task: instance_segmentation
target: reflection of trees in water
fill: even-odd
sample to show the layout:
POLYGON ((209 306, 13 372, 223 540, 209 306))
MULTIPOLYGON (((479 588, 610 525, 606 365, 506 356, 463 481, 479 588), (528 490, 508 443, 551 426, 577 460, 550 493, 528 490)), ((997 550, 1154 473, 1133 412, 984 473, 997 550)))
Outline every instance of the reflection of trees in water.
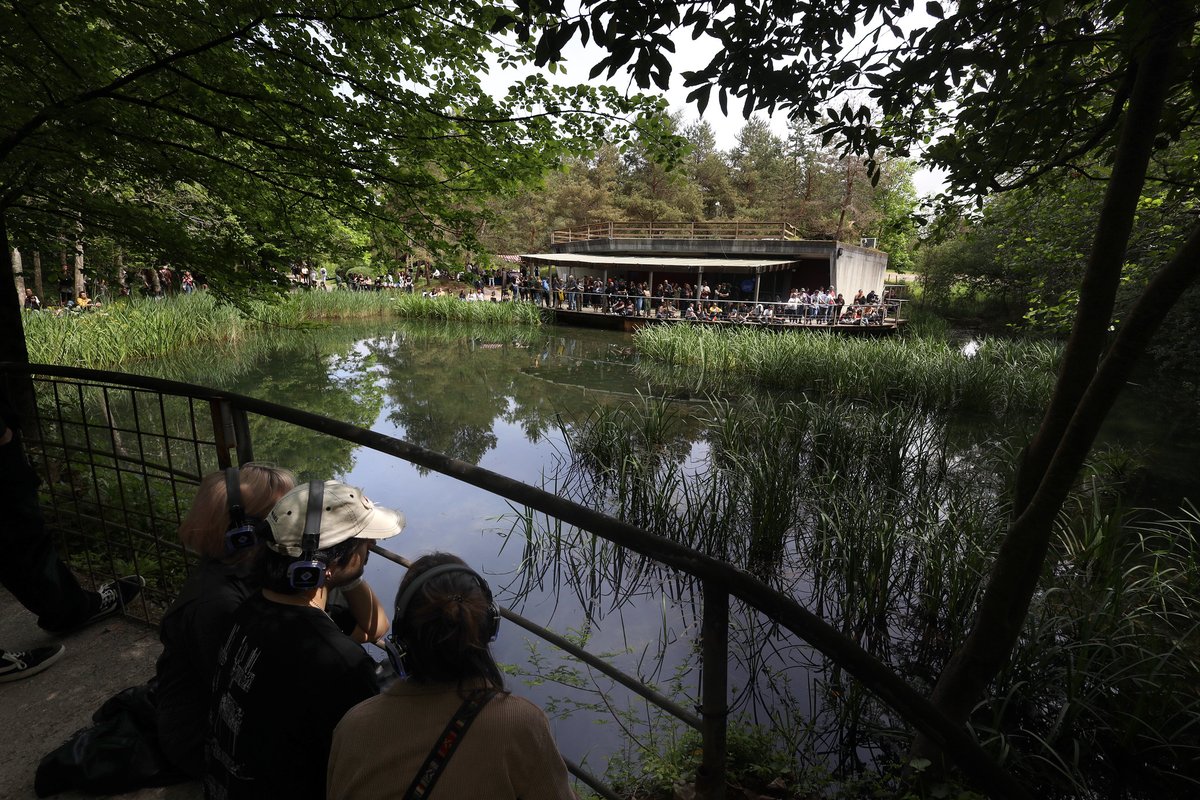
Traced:
MULTIPOLYGON (((974 451, 963 450, 946 419, 905 407, 879 408, 856 404, 713 399, 703 413, 655 399, 604 407, 563 429, 569 452, 550 482, 553 491, 748 570, 791 595, 883 660, 901 666, 939 664, 962 632, 996 530, 1002 529, 1001 474, 974 451)), ((742 609, 731 618, 730 644, 739 713, 777 728, 787 741, 801 742, 817 760, 852 767, 878 742, 862 733, 895 722, 851 680, 802 643, 779 633, 770 622, 742 609)), ((524 582, 513 589, 572 592, 593 621, 615 612, 666 602, 676 608, 685 629, 699 629, 696 588, 687 580, 593 536, 526 513, 512 528, 523 544, 524 582)), ((668 658, 689 663, 692 655, 676 648, 668 658)))
POLYGON ((562 336, 545 329, 426 324, 398 326, 395 336, 374 338, 365 344, 376 359, 389 405, 388 421, 404 430, 406 440, 475 464, 498 443, 493 429, 497 419, 520 428, 529 441, 537 443, 564 418, 570 419, 593 407, 614 402, 610 389, 621 384, 622 365, 614 362, 605 366, 604 352, 574 336, 562 336))
MULTIPOLYGON (((149 362, 147 373, 184 380, 268 400, 369 428, 374 422, 383 406, 383 393, 377 383, 372 355, 357 349, 355 331, 379 330, 360 326, 312 327, 282 333, 275 331, 254 337, 232 351, 215 351, 199 348, 182 358, 149 362)), ((352 470, 354 445, 340 439, 251 414, 250 429, 256 459, 296 469, 302 478, 342 476, 352 470)))

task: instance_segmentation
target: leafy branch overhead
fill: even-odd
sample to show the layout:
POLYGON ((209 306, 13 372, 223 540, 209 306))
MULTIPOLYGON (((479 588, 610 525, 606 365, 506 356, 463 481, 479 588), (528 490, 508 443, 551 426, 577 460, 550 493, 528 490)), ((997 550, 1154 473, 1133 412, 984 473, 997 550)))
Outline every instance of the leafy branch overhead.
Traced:
POLYGON ((465 198, 506 193, 569 155, 588 151, 599 141, 653 135, 661 100, 625 95, 609 87, 552 85, 539 75, 515 81, 504 96, 493 96, 480 77, 492 63, 518 67, 533 58, 530 49, 489 34, 504 9, 487 2, 261 2, 242 0, 213 7, 189 2, 80 4, 10 3, 0 10, 0 109, 0 210, 24 239, 44 240, 63 227, 63 219, 154 214, 136 199, 197 185, 217 204, 247 217, 266 202, 280 211, 308 200, 338 214, 396 221, 396 208, 403 208, 406 234, 417 240, 440 241, 470 221, 465 198), (119 183, 132 188, 117 209, 107 188, 119 183))
MULTIPOLYGON (((849 151, 874 157, 883 151, 908 155, 918 148, 930 163, 946 170, 951 189, 981 195, 1028 181, 1116 143, 1120 113, 1132 88, 1132 73, 1126 68, 1132 47, 1144 46, 1149 3, 1100 0, 1079 3, 970 0, 954 4, 924 3, 924 22, 912 25, 913 0, 837 0, 833 2, 704 0, 700 2, 584 0, 580 14, 567 17, 559 0, 533 8, 550 19, 536 46, 539 63, 554 60, 573 38, 604 51, 592 69, 592 77, 626 71, 639 88, 666 87, 672 78, 673 37, 682 32, 708 43, 714 53, 705 67, 682 73, 683 85, 692 89, 688 99, 704 110, 714 98, 724 114, 735 101, 746 118, 756 111, 779 112, 821 127, 819 131, 849 151)), ((1162 119, 1156 146, 1162 148, 1196 125, 1200 94, 1195 49, 1171 78, 1167 112, 1162 119)), ((1184 3, 1174 24, 1189 31, 1196 21, 1196 7, 1184 3)))

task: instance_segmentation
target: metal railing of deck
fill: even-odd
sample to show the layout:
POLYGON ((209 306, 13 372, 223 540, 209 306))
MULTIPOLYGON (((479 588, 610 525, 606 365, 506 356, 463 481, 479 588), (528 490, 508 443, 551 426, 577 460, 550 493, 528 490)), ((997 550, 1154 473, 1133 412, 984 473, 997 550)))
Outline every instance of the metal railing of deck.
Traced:
POLYGON ((798 240, 803 239, 796 227, 786 222, 765 222, 705 220, 690 222, 619 222, 597 223, 552 231, 551 244, 566 243, 599 239, 699 239, 704 240, 763 239, 798 240))
MULTIPOLYGON (((27 445, 46 477, 49 527, 61 537, 74 566, 96 581, 134 570, 149 580, 136 613, 154 622, 185 577, 191 561, 174 536, 183 513, 179 487, 192 487, 211 470, 254 459, 249 415, 258 415, 383 453, 453 478, 562 521, 697 579, 702 590, 700 711, 696 714, 562 637, 505 608, 505 618, 597 670, 702 733, 702 756, 697 781, 697 797, 725 798, 729 603, 735 597, 812 646, 853 676, 915 728, 938 744, 976 786, 991 797, 1029 798, 1018 782, 986 753, 965 727, 952 723, 889 668, 785 594, 729 564, 530 485, 380 433, 271 402, 174 381, 87 369, 42 365, 0 364, 0 378, 34 390, 39 401, 35 420, 22 423, 27 445)), ((609 787, 569 760, 570 772, 606 799, 619 797, 609 787)), ((405 567, 405 559, 380 548, 382 555, 405 567)))
POLYGON ((610 294, 604 291, 565 288, 552 290, 550 298, 546 299, 539 287, 515 290, 516 300, 541 304, 551 308, 573 311, 585 310, 606 313, 623 313, 627 316, 685 320, 688 307, 693 307, 701 321, 728 321, 819 326, 844 325, 878 325, 903 322, 903 305, 912 301, 902 298, 890 297, 859 305, 845 302, 841 304, 791 301, 738 300, 676 295, 644 295, 625 293, 610 294), (626 308, 621 312, 612 311, 618 301, 626 308), (769 315, 760 312, 770 309, 769 315))

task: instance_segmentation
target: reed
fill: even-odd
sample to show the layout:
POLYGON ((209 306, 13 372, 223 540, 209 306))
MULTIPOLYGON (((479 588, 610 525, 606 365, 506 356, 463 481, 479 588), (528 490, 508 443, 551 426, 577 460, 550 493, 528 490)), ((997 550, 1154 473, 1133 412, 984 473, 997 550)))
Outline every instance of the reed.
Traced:
MULTIPOLYGON (((757 574, 789 594, 928 692, 952 651, 963 641, 1009 516, 1006 492, 1012 458, 1003 446, 965 452, 955 446, 947 417, 912 405, 876 406, 845 401, 776 401, 769 399, 713 400, 699 431, 670 404, 649 399, 593 411, 581 420, 561 424, 568 451, 553 490, 757 574)), ((1200 678, 1200 514, 1190 507, 1171 519, 1108 508, 1107 478, 1100 474, 1076 487, 1017 654, 971 722, 990 746, 1045 796, 1120 795, 1128 778, 1165 796, 1187 796, 1200 776, 1193 766, 1200 752, 1200 704, 1194 689, 1200 678)), ((781 737, 805 737, 799 767, 818 768, 829 758, 856 764, 862 747, 875 748, 881 764, 905 754, 887 743, 909 740, 887 711, 835 666, 815 660, 808 667, 810 695, 799 700, 785 677, 803 648, 743 608, 731 617, 731 655, 753 679, 733 712, 809 708, 806 720, 771 719, 781 737)), ((526 563, 532 574, 553 574, 586 601, 601 596, 614 608, 650 593, 665 593, 686 608, 696 590, 656 566, 586 534, 525 516, 513 529, 525 542, 526 563)), ((985 358, 1025 366, 1047 363, 1052 350, 999 348, 985 358)))
POLYGON ((759 329, 692 325, 646 326, 634 335, 635 348, 644 358, 638 369, 648 378, 673 389, 696 392, 729 390, 749 382, 759 388, 884 403, 901 401, 928 409, 956 409, 1000 414, 1042 407, 1049 396, 1062 349, 1042 341, 984 340, 972 357, 943 341, 927 338, 900 338, 864 339, 838 336, 823 332, 781 332, 759 329))
POLYGON ((326 321, 381 318, 436 320, 479 326, 506 325, 534 326, 540 323, 538 308, 528 304, 515 303, 463 302, 453 297, 423 298, 419 296, 384 292, 330 292, 293 292, 272 301, 250 301, 240 310, 203 292, 160 300, 138 299, 114 302, 90 312, 57 314, 49 311, 23 315, 27 346, 32 362, 101 368, 111 367, 134 360, 162 357, 203 343, 207 352, 225 353, 259 331, 283 328, 291 330, 326 321))

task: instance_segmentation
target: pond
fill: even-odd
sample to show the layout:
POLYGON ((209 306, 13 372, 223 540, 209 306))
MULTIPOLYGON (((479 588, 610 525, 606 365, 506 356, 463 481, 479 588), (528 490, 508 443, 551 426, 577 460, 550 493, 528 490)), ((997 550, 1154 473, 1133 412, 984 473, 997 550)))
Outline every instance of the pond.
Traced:
MULTIPOLYGON (((137 364, 130 370, 229 390, 348 421, 551 490, 570 464, 569 431, 599 412, 653 403, 659 391, 639 377, 629 335, 569 328, 520 329, 447 327, 429 323, 391 322, 265 335, 229 353, 199 351, 158 363, 137 364)), ((252 427, 256 459, 294 468, 303 478, 328 477, 363 486, 374 501, 404 511, 409 527, 384 545, 410 558, 438 549, 458 554, 488 577, 500 601, 536 622, 577 640, 692 708, 696 701, 698 602, 691 586, 606 550, 558 558, 543 523, 524 526, 522 510, 482 491, 371 451, 257 421, 252 427)), ((494 651, 513 673, 509 687, 547 707, 563 754, 601 775, 613 754, 637 749, 627 734, 649 747, 662 748, 675 736, 657 713, 598 674, 569 663, 513 626, 503 626, 494 651)), ((792 733, 782 745, 792 753, 804 746, 835 767, 871 757, 870 750, 835 724, 833 733, 813 735, 811 719, 845 715, 840 677, 800 642, 779 639, 761 620, 735 610, 730 690, 739 716, 792 733)), ((1195 436, 1181 437, 1181 416, 1136 396, 1127 397, 1102 437, 1110 444, 1136 446, 1152 469, 1129 489, 1139 502, 1175 504, 1198 489, 1194 470, 1180 468, 1198 455, 1195 436)), ((952 449, 941 471, 970 481, 1005 436, 1028 420, 965 419, 904 445, 906 465, 923 458, 914 448, 952 449)), ((661 403, 676 419, 675 460, 685 470, 708 459, 713 443, 704 431, 720 413, 707 403, 674 395, 661 403)), ((773 580, 815 606, 828 601, 823 587, 795 564, 807 554, 792 548, 768 557, 773 580)), ((382 598, 393 598, 402 570, 378 558, 368 565, 368 576, 382 598)))

